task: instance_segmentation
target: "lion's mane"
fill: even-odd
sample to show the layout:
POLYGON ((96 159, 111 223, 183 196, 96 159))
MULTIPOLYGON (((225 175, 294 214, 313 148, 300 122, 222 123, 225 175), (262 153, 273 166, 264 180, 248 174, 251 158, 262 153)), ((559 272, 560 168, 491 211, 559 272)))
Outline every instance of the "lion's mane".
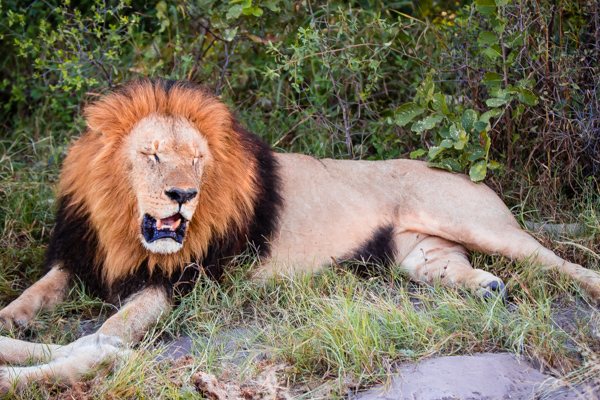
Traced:
POLYGON ((133 291, 140 280, 167 280, 172 283, 182 279, 182 271, 192 264, 207 268, 219 269, 222 260, 242 252, 250 240, 263 254, 268 251, 267 237, 273 232, 279 202, 276 162, 270 148, 258 138, 241 128, 227 106, 205 89, 195 85, 161 80, 153 81, 142 80, 131 83, 85 108, 87 131, 72 146, 65 160, 59 186, 57 223, 50 243, 47 266, 60 262, 94 289, 105 292, 105 297, 114 298, 133 291), (151 115, 185 118, 206 138, 214 160, 204 174, 198 205, 189 226, 182 250, 176 253, 163 255, 148 252, 140 242, 136 198, 129 183, 127 162, 120 148, 136 123, 151 115))

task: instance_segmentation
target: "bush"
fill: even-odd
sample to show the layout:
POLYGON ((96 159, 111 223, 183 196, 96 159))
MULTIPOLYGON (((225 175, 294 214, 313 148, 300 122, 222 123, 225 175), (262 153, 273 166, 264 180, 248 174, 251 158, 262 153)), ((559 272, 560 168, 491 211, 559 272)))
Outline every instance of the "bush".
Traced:
MULTIPOLYGON (((528 169, 531 163, 536 163, 542 175, 550 172, 565 184, 572 181, 574 173, 597 179, 599 170, 598 144, 600 137, 598 110, 600 95, 598 88, 600 47, 597 39, 600 32, 597 4, 587 3, 491 0, 478 0, 472 5, 468 4, 453 13, 444 13, 432 22, 440 41, 440 57, 431 66, 433 75, 440 84, 435 90, 431 79, 424 80, 415 100, 396 110, 395 119, 398 124, 405 125, 418 115, 419 119, 411 125, 413 133, 422 134, 428 130, 432 135, 427 154, 433 165, 455 171, 468 167, 472 179, 479 181, 485 177, 486 167, 496 168, 498 164, 489 162, 490 151, 510 168, 517 165, 519 170, 528 169)), ((427 153, 422 150, 412 154, 416 156, 427 153)))
POLYGON ((80 106, 127 80, 138 77, 164 77, 205 83, 231 105, 239 105, 239 115, 251 128, 279 147, 324 156, 377 159, 404 156, 427 156, 434 166, 455 171, 467 170, 476 182, 501 164, 527 170, 543 183, 551 175, 566 184, 579 177, 597 178, 600 168, 598 157, 599 136, 598 7, 593 3, 553 3, 546 1, 479 0, 446 6, 404 1, 386 4, 376 1, 311 3, 286 0, 253 1, 123 0, 105 3, 99 0, 34 2, 28 6, 15 0, 1 1, 0 47, 5 53, 1 86, 4 147, 16 141, 13 150, 29 152, 27 142, 50 136, 57 146, 49 146, 48 159, 58 161, 71 137, 80 133, 80 106), (33 126, 28 141, 16 140, 33 126))

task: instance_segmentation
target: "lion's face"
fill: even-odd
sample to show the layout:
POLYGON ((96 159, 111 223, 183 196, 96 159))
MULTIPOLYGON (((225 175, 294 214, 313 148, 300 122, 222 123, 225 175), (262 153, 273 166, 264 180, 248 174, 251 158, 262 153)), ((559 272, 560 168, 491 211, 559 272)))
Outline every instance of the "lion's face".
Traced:
POLYGON ((136 125, 128 136, 124 146, 128 162, 130 183, 136 197, 139 214, 140 239, 144 247, 153 253, 168 254, 178 252, 183 246, 189 223, 196 209, 201 191, 202 180, 211 158, 207 141, 186 119, 158 116, 151 116, 143 119, 136 125))

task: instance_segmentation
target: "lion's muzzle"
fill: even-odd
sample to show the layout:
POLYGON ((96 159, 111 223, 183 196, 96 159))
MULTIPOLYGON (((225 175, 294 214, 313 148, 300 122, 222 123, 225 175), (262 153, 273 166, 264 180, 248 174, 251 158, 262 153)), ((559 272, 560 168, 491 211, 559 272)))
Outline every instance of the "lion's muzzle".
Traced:
POLYGON ((151 243, 160 239, 170 238, 181 244, 185 236, 186 229, 185 231, 187 221, 185 219, 181 214, 177 213, 169 217, 162 219, 157 219, 148 214, 145 213, 142 224, 142 233, 147 243, 151 243))
POLYGON ((191 200, 197 195, 198 191, 194 189, 185 190, 177 188, 173 188, 164 192, 171 199, 176 202, 181 206, 191 200))

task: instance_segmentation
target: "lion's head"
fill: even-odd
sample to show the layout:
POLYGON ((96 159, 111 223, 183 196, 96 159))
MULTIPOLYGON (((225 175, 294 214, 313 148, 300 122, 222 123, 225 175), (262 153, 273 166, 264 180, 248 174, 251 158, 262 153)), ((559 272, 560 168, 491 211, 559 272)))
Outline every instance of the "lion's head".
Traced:
POLYGON ((202 256, 213 239, 232 232, 243 233, 256 201, 256 162, 242 134, 238 132, 229 109, 210 93, 196 86, 164 81, 136 81, 86 108, 87 132, 72 146, 65 161, 61 178, 59 197, 70 200, 70 207, 88 216, 99 242, 98 265, 102 265, 102 275, 108 284, 133 272, 146 260, 150 269, 159 268, 168 274, 202 256))
POLYGON ((152 115, 138 122, 127 137, 124 144, 127 159, 129 180, 136 197, 140 230, 139 235, 142 245, 152 253, 168 254, 177 252, 182 249, 188 227, 198 204, 198 195, 202 187, 203 174, 211 162, 211 154, 207 141, 190 122, 182 118, 152 115))

